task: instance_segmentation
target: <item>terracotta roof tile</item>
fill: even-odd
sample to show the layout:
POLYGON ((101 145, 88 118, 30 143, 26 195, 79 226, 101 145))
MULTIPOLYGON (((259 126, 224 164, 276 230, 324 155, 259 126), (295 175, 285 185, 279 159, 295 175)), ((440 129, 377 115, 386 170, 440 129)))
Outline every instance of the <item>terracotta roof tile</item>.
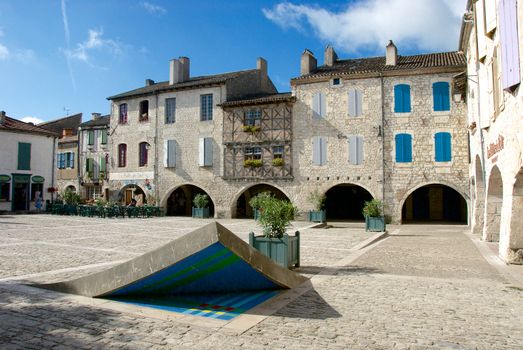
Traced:
POLYGON ((35 125, 31 123, 26 123, 16 119, 6 116, 4 124, 0 124, 0 131, 8 131, 28 133, 37 134, 48 136, 59 137, 59 134, 45 129, 41 127, 35 125))
POLYGON ((285 93, 281 93, 248 98, 237 100, 224 102, 219 106, 226 107, 232 107, 249 105, 264 104, 276 103, 287 102, 295 102, 297 98, 293 97, 289 91, 285 93))

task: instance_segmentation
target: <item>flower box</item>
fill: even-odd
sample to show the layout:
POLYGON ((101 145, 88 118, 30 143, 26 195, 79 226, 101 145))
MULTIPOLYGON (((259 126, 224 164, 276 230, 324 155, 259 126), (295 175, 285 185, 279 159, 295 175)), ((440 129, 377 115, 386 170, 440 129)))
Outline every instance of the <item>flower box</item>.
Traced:
POLYGON ((278 264, 286 268, 296 267, 300 267, 300 235, 299 231, 296 231, 295 236, 289 236, 288 234, 284 234, 281 238, 271 238, 263 236, 255 236, 252 231, 249 235, 249 245, 253 247, 278 264))

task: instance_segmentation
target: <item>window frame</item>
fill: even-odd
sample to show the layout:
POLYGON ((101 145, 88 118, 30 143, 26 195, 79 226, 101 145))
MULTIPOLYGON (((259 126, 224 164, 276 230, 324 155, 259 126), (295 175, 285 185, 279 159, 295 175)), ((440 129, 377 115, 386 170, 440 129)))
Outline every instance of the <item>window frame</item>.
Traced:
POLYGON ((139 122, 145 122, 149 121, 149 101, 150 100, 146 99, 139 102, 139 122))
POLYGON ((212 121, 213 119, 213 95, 212 93, 210 94, 201 94, 200 97, 200 121, 212 121))
POLYGON ((412 143, 413 138, 412 134, 408 133, 399 133, 395 135, 395 163, 413 163, 413 141, 412 143), (410 149, 409 153, 405 143, 404 137, 408 136, 408 140, 410 145, 410 149), (401 141, 401 148, 399 146, 401 141))
POLYGON ((173 98, 165 98, 164 107, 164 123, 167 124, 174 124, 176 121, 176 97, 171 97, 173 98), (172 103, 172 107, 170 109, 170 103, 172 103))
POLYGON ((406 114, 412 112, 412 91, 411 84, 402 82, 395 84, 393 89, 394 93, 393 109, 395 114, 406 114), (406 92, 408 92, 408 100, 406 97, 406 92), (408 102, 408 105, 405 103, 408 102))
POLYGON ((452 134, 447 131, 442 131, 434 133, 434 161, 438 163, 445 163, 452 162, 452 134))
POLYGON ((123 143, 118 145, 118 166, 119 168, 126 167, 127 153, 127 144, 123 143))
POLYGON ((243 125, 246 126, 261 126, 261 118, 262 114, 260 109, 251 109, 244 112, 244 121, 243 125))
POLYGON ((451 108, 450 83, 447 81, 434 81, 432 84, 433 106, 433 111, 441 113, 442 112, 450 112, 451 108), (443 85, 445 86, 443 89, 443 85))
POLYGON ((119 103, 119 108, 118 112, 119 116, 119 124, 127 124, 128 122, 128 104, 126 103, 121 103, 120 105, 119 103))
POLYGON ((138 146, 139 152, 138 156, 139 160, 138 165, 140 167, 144 167, 148 166, 148 152, 150 145, 148 142, 144 141, 139 143, 139 148, 138 146))

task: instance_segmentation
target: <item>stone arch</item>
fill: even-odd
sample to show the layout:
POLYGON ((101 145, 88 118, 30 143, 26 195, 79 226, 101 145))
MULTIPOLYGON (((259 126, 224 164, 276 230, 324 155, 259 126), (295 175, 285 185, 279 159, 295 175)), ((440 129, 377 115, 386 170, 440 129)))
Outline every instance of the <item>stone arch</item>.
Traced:
POLYGON ((401 224, 416 222, 436 222, 434 223, 449 222, 463 224, 468 224, 468 205, 467 196, 462 193, 453 186, 445 183, 436 183, 433 182, 421 184, 413 188, 406 194, 401 202, 401 224))
POLYGON ((503 182, 501 173, 498 167, 494 166, 491 170, 488 180, 488 184, 485 207, 484 219, 483 240, 491 242, 499 242, 500 234, 500 229, 503 201, 503 182))
POLYGON ((523 212, 523 169, 520 169, 516 177, 512 192, 512 205, 511 216, 508 239, 508 255, 507 259, 509 263, 523 264, 523 215, 521 215, 523 212))
POLYGON ((253 218, 254 214, 252 209, 249 204, 249 200, 253 197, 262 192, 271 192, 276 198, 285 199, 290 201, 289 196, 280 188, 274 185, 266 183, 260 183, 246 186, 239 191, 234 198, 231 205, 231 218, 253 218))
POLYGON ((479 156, 476 156, 475 161, 475 171, 473 179, 475 181, 471 184, 474 197, 473 202, 473 211, 471 229, 473 234, 478 234, 479 236, 483 232, 485 208, 485 182, 483 169, 481 161, 479 156))
POLYGON ((209 213, 210 217, 214 217, 215 207, 214 201, 207 191, 201 187, 193 184, 183 184, 172 189, 165 197, 162 202, 165 209, 165 215, 170 216, 192 216, 193 199, 198 194, 206 194, 209 198, 209 213))
POLYGON ((340 183, 329 188, 325 193, 326 198, 325 205, 327 220, 351 220, 363 221, 364 219, 362 212, 364 202, 375 198, 369 190, 362 185, 351 183, 340 183))
POLYGON ((77 190, 77 189, 75 185, 69 185, 67 186, 66 186, 65 190, 68 191, 75 192, 76 194, 77 190))
POLYGON ((129 184, 124 186, 120 189, 119 196, 119 201, 125 205, 130 205, 131 199, 135 199, 137 201, 137 205, 141 205, 147 203, 146 195, 144 189, 139 186, 135 184, 129 184))

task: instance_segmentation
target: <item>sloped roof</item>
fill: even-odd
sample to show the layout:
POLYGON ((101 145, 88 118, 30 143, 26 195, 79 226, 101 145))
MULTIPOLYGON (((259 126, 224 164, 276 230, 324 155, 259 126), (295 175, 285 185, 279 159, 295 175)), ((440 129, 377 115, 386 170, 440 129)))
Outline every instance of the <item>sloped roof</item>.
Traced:
POLYGON ((143 95, 147 95, 159 92, 198 88, 199 87, 219 84, 223 84, 229 80, 236 78, 242 75, 252 73, 258 71, 255 69, 249 70, 239 71, 214 75, 192 77, 187 81, 170 85, 168 81, 159 82, 154 84, 136 89, 106 98, 109 100, 114 100, 143 95))
POLYGON ((27 133, 36 134, 47 136, 59 137, 60 135, 52 131, 47 130, 39 126, 37 126, 31 123, 26 123, 16 119, 5 116, 5 122, 2 124, 0 124, 0 131, 7 131, 27 133))
POLYGON ((292 96, 290 92, 284 92, 286 93, 281 93, 261 96, 257 97, 253 97, 231 101, 224 102, 219 106, 226 107, 232 107, 252 105, 266 104, 286 102, 295 102, 297 97, 292 96))
POLYGON ((81 122, 82 118, 82 113, 78 113, 70 116, 68 116, 51 121, 45 122, 38 124, 38 126, 45 129, 56 133, 61 134, 64 129, 72 129, 75 135, 77 134, 77 129, 81 122))
POLYGON ((100 116, 100 117, 96 119, 92 119, 88 121, 81 124, 80 125, 81 128, 85 129, 85 128, 101 126, 105 126, 109 125, 110 121, 110 115, 103 115, 105 116, 100 116))
POLYGON ((466 68, 466 57, 462 52, 456 51, 448 52, 424 54, 409 56, 398 56, 398 60, 396 65, 385 65, 386 60, 385 56, 377 57, 338 60, 331 66, 320 66, 310 74, 294 78, 290 81, 297 83, 311 79, 341 75, 341 76, 360 75, 369 75, 373 76, 380 72, 386 75, 396 75, 400 73, 405 73, 410 71, 441 68, 442 69, 457 70, 466 68))

